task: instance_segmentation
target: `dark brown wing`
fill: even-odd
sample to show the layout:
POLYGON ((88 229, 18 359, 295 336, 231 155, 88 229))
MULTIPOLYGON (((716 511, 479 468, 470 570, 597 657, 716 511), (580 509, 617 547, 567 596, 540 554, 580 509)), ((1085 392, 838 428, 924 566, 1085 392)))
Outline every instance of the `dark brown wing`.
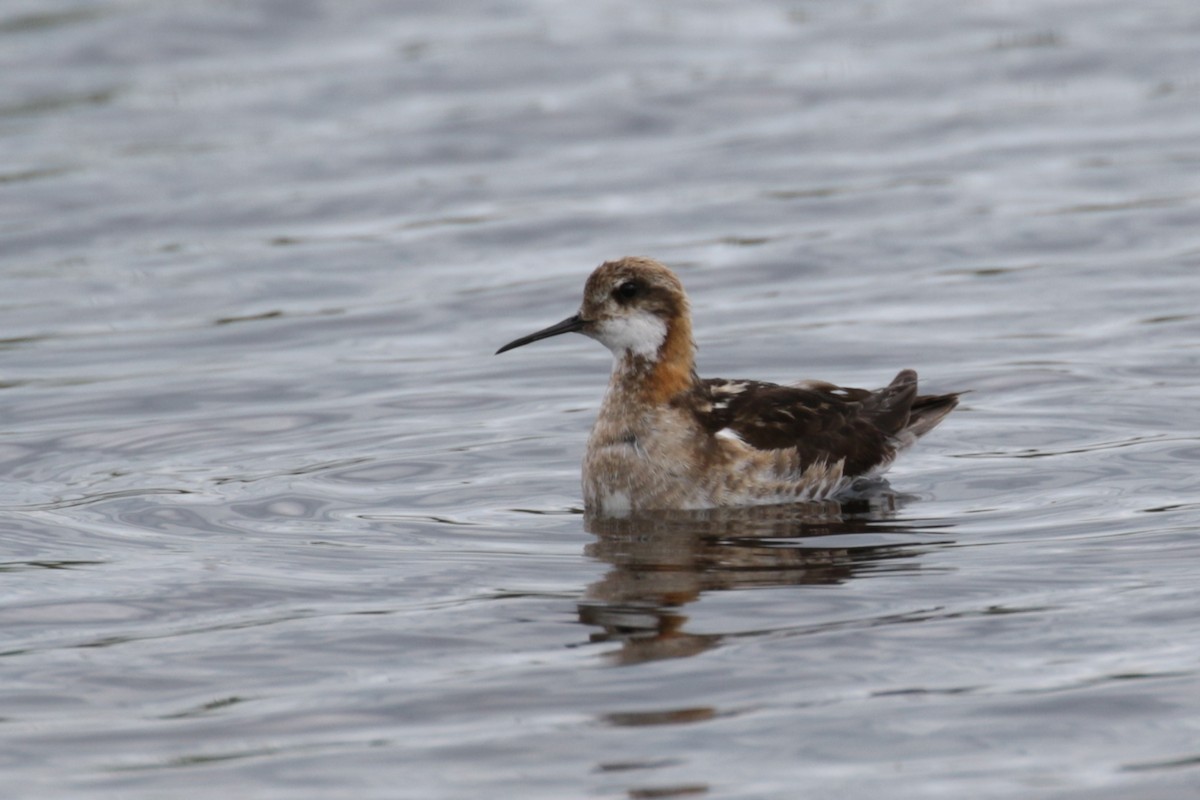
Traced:
POLYGON ((850 476, 863 474, 878 466, 885 465, 895 457, 898 444, 896 438, 908 425, 917 390, 916 372, 904 370, 885 388, 873 391, 812 382, 796 387, 751 381, 701 380, 701 391, 707 394, 696 406, 698 420, 712 434, 727 428, 753 447, 767 450, 797 448, 804 463, 845 459, 844 473, 850 476))

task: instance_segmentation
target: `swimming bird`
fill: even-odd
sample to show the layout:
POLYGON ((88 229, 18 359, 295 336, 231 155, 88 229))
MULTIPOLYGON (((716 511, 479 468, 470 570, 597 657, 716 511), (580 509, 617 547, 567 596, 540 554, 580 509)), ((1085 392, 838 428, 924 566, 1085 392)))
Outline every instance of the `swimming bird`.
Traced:
POLYGON ((615 357, 609 385, 587 443, 581 478, 586 510, 615 517, 646 510, 692 509, 834 499, 858 477, 874 477, 888 468, 899 453, 938 424, 958 403, 958 394, 917 395, 917 373, 905 368, 885 387, 872 391, 810 380, 787 386, 752 380, 700 379, 696 374, 689 301, 679 278, 663 264, 646 257, 628 257, 602 264, 588 277, 580 310, 568 319, 503 345, 496 354, 571 331, 581 333, 605 344, 615 357))

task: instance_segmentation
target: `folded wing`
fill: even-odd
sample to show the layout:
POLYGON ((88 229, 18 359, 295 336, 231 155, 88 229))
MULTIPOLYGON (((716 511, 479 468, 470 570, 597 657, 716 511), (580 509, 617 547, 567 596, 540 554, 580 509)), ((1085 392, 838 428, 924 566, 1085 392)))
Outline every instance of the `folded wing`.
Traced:
POLYGON ((877 390, 847 388, 816 381, 790 386, 751 381, 713 379, 701 381, 703 396, 696 405, 698 419, 711 434, 734 435, 750 446, 765 450, 796 448, 804 464, 844 460, 844 475, 856 476, 887 467, 899 451, 932 428, 957 405, 957 394, 917 396, 917 373, 903 369, 888 386, 877 390))

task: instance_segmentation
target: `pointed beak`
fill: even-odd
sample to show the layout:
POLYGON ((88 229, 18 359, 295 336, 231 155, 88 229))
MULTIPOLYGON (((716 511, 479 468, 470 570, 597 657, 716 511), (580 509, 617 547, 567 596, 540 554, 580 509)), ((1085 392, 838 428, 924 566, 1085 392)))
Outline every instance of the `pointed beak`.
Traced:
POLYGON ((523 337, 513 340, 496 351, 496 355, 527 344, 532 342, 566 333, 581 331, 586 322, 577 314, 558 323, 523 337))

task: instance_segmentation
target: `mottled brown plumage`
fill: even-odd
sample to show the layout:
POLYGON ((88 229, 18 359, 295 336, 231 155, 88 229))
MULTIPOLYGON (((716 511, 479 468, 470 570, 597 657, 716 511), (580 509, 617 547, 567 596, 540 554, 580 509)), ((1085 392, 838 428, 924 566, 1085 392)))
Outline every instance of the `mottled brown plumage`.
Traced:
POLYGON ((796 448, 805 462, 844 459, 843 472, 849 476, 863 475, 890 463, 897 451, 897 439, 919 422, 927 423, 926 431, 957 405, 957 395, 917 396, 917 374, 905 369, 886 388, 872 391, 813 381, 794 387, 756 381, 702 380, 688 397, 675 401, 693 406, 699 424, 712 435, 727 428, 752 447, 764 450, 796 448))
POLYGON ((499 352, 566 332, 580 332, 602 341, 614 354, 614 367, 608 391, 589 439, 583 478, 585 502, 594 512, 618 514, 647 509, 694 508, 824 499, 836 496, 854 477, 882 473, 900 452, 933 427, 957 405, 957 394, 917 396, 917 373, 905 369, 885 388, 871 391, 812 381, 790 386, 747 380, 698 379, 695 370, 688 299, 676 275, 652 259, 627 258, 601 265, 588 279, 580 312, 558 324, 507 344, 499 352))

